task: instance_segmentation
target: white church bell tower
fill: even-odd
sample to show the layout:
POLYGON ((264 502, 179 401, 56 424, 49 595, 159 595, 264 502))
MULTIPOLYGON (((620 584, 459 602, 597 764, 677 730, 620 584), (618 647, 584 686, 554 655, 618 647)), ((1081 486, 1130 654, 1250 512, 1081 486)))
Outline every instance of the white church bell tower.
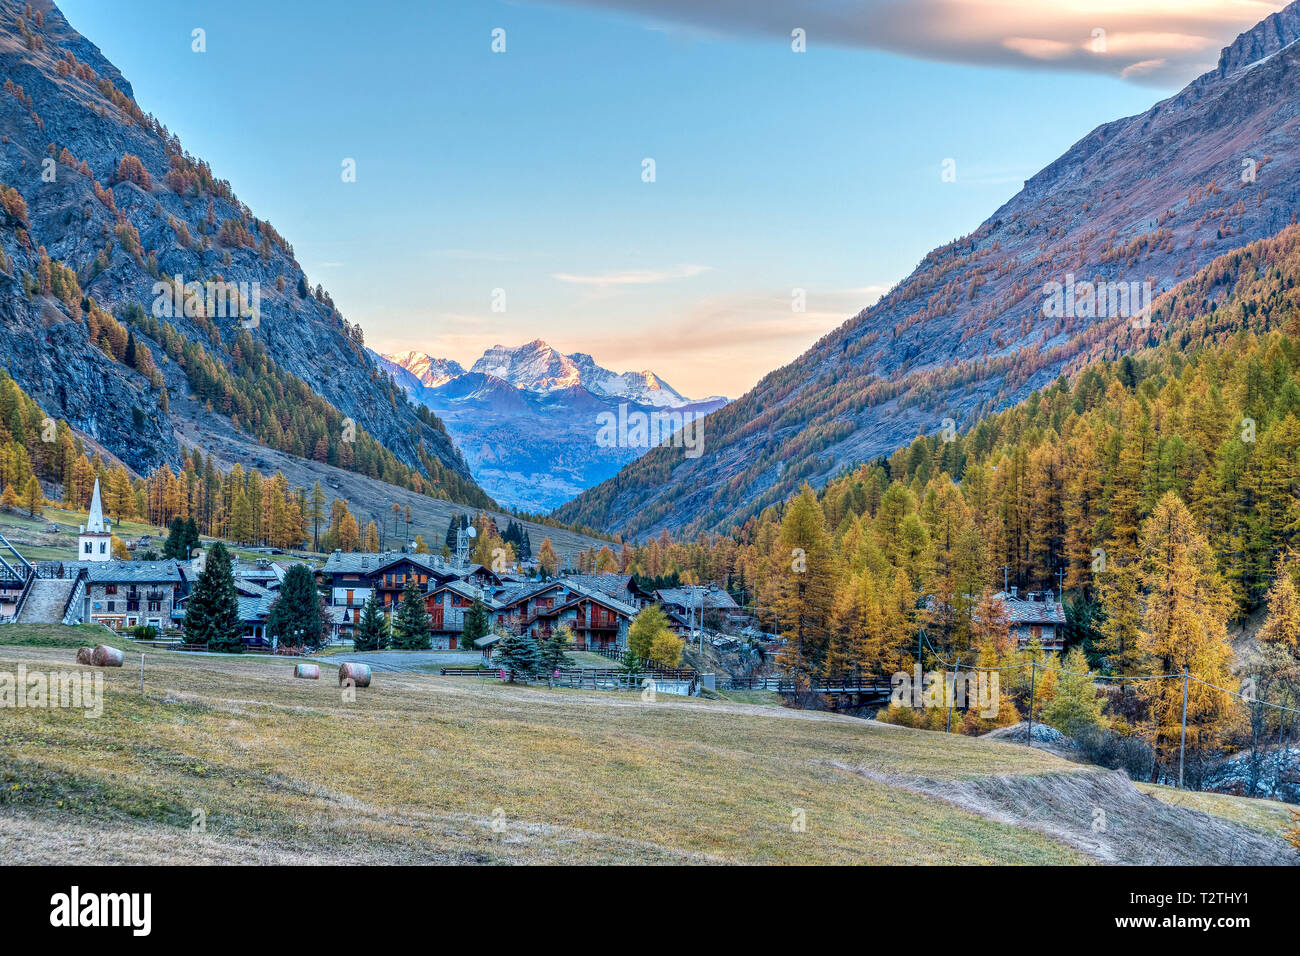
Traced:
POLYGON ((78 560, 95 562, 112 560, 112 543, 111 522, 104 518, 99 483, 96 478, 87 523, 81 526, 78 547, 78 560))

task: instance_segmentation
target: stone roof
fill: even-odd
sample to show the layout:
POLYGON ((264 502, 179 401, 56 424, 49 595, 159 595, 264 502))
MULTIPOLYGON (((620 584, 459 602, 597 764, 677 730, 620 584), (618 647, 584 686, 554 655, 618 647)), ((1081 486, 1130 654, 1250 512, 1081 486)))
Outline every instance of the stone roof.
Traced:
POLYGON ((471 600, 478 599, 491 611, 500 607, 500 603, 495 597, 476 586, 459 579, 453 579, 430 587, 426 593, 432 594, 442 590, 448 590, 467 598, 471 600))
POLYGON ((323 574, 360 573, 373 574, 386 567, 404 560, 426 569, 441 576, 459 576, 459 571, 444 561, 440 556, 392 551, 377 553, 352 552, 344 553, 336 551, 330 554, 322 570, 323 574))
POLYGON ((241 622, 260 622, 266 620, 270 612, 270 608, 275 596, 246 597, 241 595, 237 597, 238 609, 238 617, 241 622))
POLYGON ((597 588, 579 584, 570 583, 567 578, 562 583, 578 594, 600 602, 604 605, 629 617, 635 616, 638 611, 636 607, 626 602, 610 596, 608 593, 597 588))
POLYGON ((690 587, 658 589, 655 593, 655 598, 663 604, 680 606, 685 608, 702 606, 706 609, 716 609, 727 610, 740 607, 726 590, 720 589, 708 589, 703 592, 702 601, 699 592, 693 593, 690 587))
POLYGON ((88 571, 88 581, 93 584, 108 583, 180 583, 185 579, 177 561, 170 559, 155 561, 65 562, 65 569, 80 567, 88 571))
MULTIPOLYGON (((497 588, 496 599, 502 607, 518 603, 557 587, 568 591, 576 595, 598 601, 613 610, 630 617, 637 613, 637 608, 627 602, 611 596, 608 592, 574 581, 575 576, 567 576, 544 582, 533 582, 521 587, 511 587, 497 588)), ((572 604, 575 599, 571 599, 552 609, 554 611, 572 604)))
MULTIPOLYGON (((1002 602, 1010 624, 1045 624, 1064 625, 1066 621, 1063 605, 1044 594, 1041 600, 1034 600, 1029 597, 1010 596, 1004 592, 999 592, 992 597, 1002 602)), ((1034 595, 1040 592, 1029 592, 1034 595)))
POLYGON ((561 580, 567 582, 574 582, 589 588, 601 591, 612 597, 619 598, 629 593, 632 576, 628 574, 608 573, 599 574, 572 574, 563 576, 561 580))

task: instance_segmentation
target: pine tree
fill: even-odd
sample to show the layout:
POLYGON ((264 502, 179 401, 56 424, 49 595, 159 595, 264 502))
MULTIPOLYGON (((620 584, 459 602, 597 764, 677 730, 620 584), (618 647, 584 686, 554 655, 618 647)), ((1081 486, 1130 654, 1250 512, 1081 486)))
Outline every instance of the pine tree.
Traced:
POLYGON ((1139 673, 1143 662, 1139 639, 1141 611, 1136 564, 1131 560, 1123 565, 1107 565, 1107 571, 1099 576, 1099 594, 1103 615, 1099 628, 1101 636, 1101 648, 1109 671, 1114 674, 1131 675, 1139 673))
POLYGON ((305 564, 294 564, 287 571, 278 596, 272 604, 267 623, 267 632, 274 637, 281 646, 316 648, 323 646, 327 640, 329 623, 323 612, 322 602, 312 571, 305 564))
POLYGON ((216 542, 208 551, 203 569, 187 602, 184 623, 185 637, 189 643, 205 645, 210 651, 239 652, 243 650, 238 612, 238 600, 229 552, 221 542, 216 542))
POLYGON ((798 684, 806 685, 821 668, 826 655, 838 578, 838 569, 825 526, 824 514, 810 486, 805 484, 799 495, 791 500, 782 519, 780 536, 772 558, 772 575, 775 581, 774 605, 781 621, 786 642, 779 659, 780 668, 798 684))
POLYGON ((1279 645, 1294 655, 1300 656, 1300 599, 1293 579, 1287 569, 1280 567, 1275 582, 1268 594, 1268 611, 1266 620, 1259 633, 1259 639, 1264 642, 1279 645))
POLYGON ((377 597, 372 593, 365 603, 356 626, 354 638, 354 649, 358 651, 382 650, 388 643, 388 632, 387 623, 379 605, 377 597))
POLYGON ((1101 725, 1103 700, 1098 695, 1093 675, 1089 668, 1086 655, 1081 648, 1075 647, 1064 657, 1054 698, 1042 709, 1042 719, 1068 736, 1073 736, 1101 725))
POLYGON ((551 578, 558 572, 558 557, 548 536, 543 541, 538 554, 539 571, 544 581, 551 578))
POLYGON ((527 680, 536 675, 540 666, 540 651, 536 642, 527 634, 515 634, 507 632, 503 634, 497 645, 495 660, 508 675, 508 682, 513 683, 518 679, 527 680))
POLYGON ((567 653, 568 648, 572 646, 574 642, 573 632, 567 624, 561 624, 552 630, 549 637, 543 640, 539 649, 539 669, 542 674, 551 675, 559 668, 572 667, 574 663, 567 653))
POLYGON ((479 639, 487 636, 490 631, 490 622, 487 609, 481 599, 475 598, 464 616, 461 639, 461 645, 462 649, 470 650, 475 648, 475 642, 479 639))
MULTIPOLYGON (((1182 500, 1172 491, 1162 496, 1143 528, 1139 548, 1138 578, 1145 597, 1139 640, 1149 674, 1180 674, 1186 669, 1196 680, 1187 685, 1186 745, 1189 753, 1202 756, 1215 746, 1232 713, 1231 697, 1209 685, 1230 686, 1231 651, 1226 628, 1230 598, 1216 570, 1213 553, 1182 500)), ((1176 759, 1180 747, 1185 682, 1175 679, 1141 681, 1137 691, 1151 709, 1147 732, 1160 757, 1168 764, 1176 759)))
POLYGON ((392 622, 393 644, 396 648, 410 650, 430 649, 431 645, 431 635, 432 619, 425 604, 424 596, 413 578, 408 581, 403 593, 401 602, 392 622))
POLYGON ((172 519, 169 526, 168 535, 164 543, 163 552, 164 558, 183 560, 189 557, 186 545, 185 520, 178 516, 172 519))
POLYGON ((23 495, 24 505, 32 517, 41 516, 44 498, 38 479, 33 475, 28 480, 25 486, 23 495))
POLYGON ((624 651, 619 661, 620 669, 633 680, 641 674, 642 670, 641 660, 637 655, 629 646, 624 651))
POLYGON ((325 496, 320 482, 318 479, 313 485, 308 501, 308 506, 304 517, 311 522, 313 537, 313 551, 320 552, 320 536, 319 532, 320 524, 324 517, 325 496))

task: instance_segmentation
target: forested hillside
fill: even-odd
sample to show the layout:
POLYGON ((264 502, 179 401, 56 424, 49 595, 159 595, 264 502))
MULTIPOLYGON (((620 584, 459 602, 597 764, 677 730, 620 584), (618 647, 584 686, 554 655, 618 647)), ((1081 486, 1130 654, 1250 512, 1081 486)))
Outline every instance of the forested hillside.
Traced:
MULTIPOLYGON (((967 432, 928 436, 831 480, 819 494, 809 487, 722 537, 675 544, 665 536, 625 552, 624 567, 646 575, 672 574, 727 586, 787 641, 781 666, 809 678, 863 671, 889 673, 912 665, 921 628, 937 655, 974 665, 1017 661, 988 595, 1008 584, 1024 590, 1065 589, 1071 643, 1085 651, 1089 664, 1112 676, 1176 673, 1183 668, 1218 687, 1233 687, 1245 662, 1233 660, 1226 625, 1266 607, 1263 646, 1269 688, 1286 703, 1300 693, 1300 425, 1300 226, 1217 260, 1156 304, 1146 346, 1117 358, 1093 358, 1002 414, 986 416, 967 432)), ((1212 749, 1243 712, 1226 694, 1207 691, 1192 695, 1192 714, 1210 730, 1204 747, 1212 749)), ((1179 704, 1152 692, 1128 712, 1129 720, 1147 722, 1157 745, 1168 745, 1166 722, 1179 704)), ((1024 712, 1029 686, 1009 679, 1011 719, 1024 712)), ((1103 355, 1121 347, 1101 328, 1092 347, 1103 355)))
POLYGON ((170 409, 180 387, 199 395, 203 412, 223 416, 270 447, 338 465, 424 493, 475 506, 490 505, 436 417, 414 406, 367 354, 360 328, 345 319, 323 286, 310 284, 286 238, 238 199, 232 188, 135 101, 130 84, 93 44, 77 33, 49 0, 0 0, 0 130, 0 364, 41 407, 114 455, 139 475, 183 464, 170 409))
POLYGON ((890 451, 920 432, 938 433, 949 419, 960 429, 1048 384, 1088 351, 1100 316, 1097 302, 1053 314, 1043 302, 1049 283, 1122 283, 1150 290, 1152 301, 1221 255, 1292 224, 1300 207, 1300 113, 1300 43, 1300 7, 1294 4, 1223 49, 1218 66, 1146 112, 1099 126, 1031 179, 974 232, 936 248, 880 301, 845 322, 787 365, 768 374, 748 393, 704 420, 704 454, 688 460, 679 448, 659 447, 556 511, 557 517, 642 539, 665 528, 675 532, 725 531, 789 496, 804 480, 819 488, 841 470, 890 451))

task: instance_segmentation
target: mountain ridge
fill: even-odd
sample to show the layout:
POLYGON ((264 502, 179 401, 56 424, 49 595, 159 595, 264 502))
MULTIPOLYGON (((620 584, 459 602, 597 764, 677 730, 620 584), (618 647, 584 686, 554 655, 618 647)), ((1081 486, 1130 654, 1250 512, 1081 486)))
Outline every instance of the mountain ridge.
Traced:
POLYGON ((768 374, 751 391, 705 419, 705 454, 687 460, 680 449, 659 447, 554 512, 554 516, 639 538, 667 529, 689 534, 729 528, 790 494, 805 480, 818 487, 839 471, 908 443, 915 435, 968 424, 987 412, 1005 407, 1054 379, 1088 342, 1094 315, 1047 315, 1043 295, 1050 282, 1138 282, 1153 299, 1217 256, 1288 226, 1300 208, 1300 44, 1300 5, 1293 4, 1225 46, 1219 66, 1142 113, 1098 126, 1032 178, 974 232, 936 248, 880 301, 851 318, 791 363, 768 374))
MULTIPOLYGON (((180 383, 170 375, 161 380, 122 363, 121 355, 103 351, 100 330, 132 337, 164 371, 169 356, 134 316, 158 314, 160 300, 171 299, 170 282, 220 288, 217 304, 160 316, 178 333, 233 369, 239 337, 249 335, 286 374, 301 381, 404 467, 425 476, 427 490, 481 504, 489 503, 439 421, 409 402, 367 356, 359 327, 345 320, 321 285, 311 289, 288 241, 237 199, 231 188, 135 102, 130 85, 92 42, 79 34, 50 0, 33 2, 31 16, 18 0, 0 0, 0 65, 7 80, 0 98, 0 123, 6 134, 0 150, 0 182, 21 200, 22 214, 7 212, 0 235, 4 269, 0 269, 0 362, 43 407, 104 447, 139 474, 182 461, 165 393, 180 383), (240 315, 223 315, 220 304, 226 289, 239 289, 240 315), (247 291, 259 310, 253 322, 247 291)), ((341 431, 322 436, 333 451, 350 439, 341 431)))

